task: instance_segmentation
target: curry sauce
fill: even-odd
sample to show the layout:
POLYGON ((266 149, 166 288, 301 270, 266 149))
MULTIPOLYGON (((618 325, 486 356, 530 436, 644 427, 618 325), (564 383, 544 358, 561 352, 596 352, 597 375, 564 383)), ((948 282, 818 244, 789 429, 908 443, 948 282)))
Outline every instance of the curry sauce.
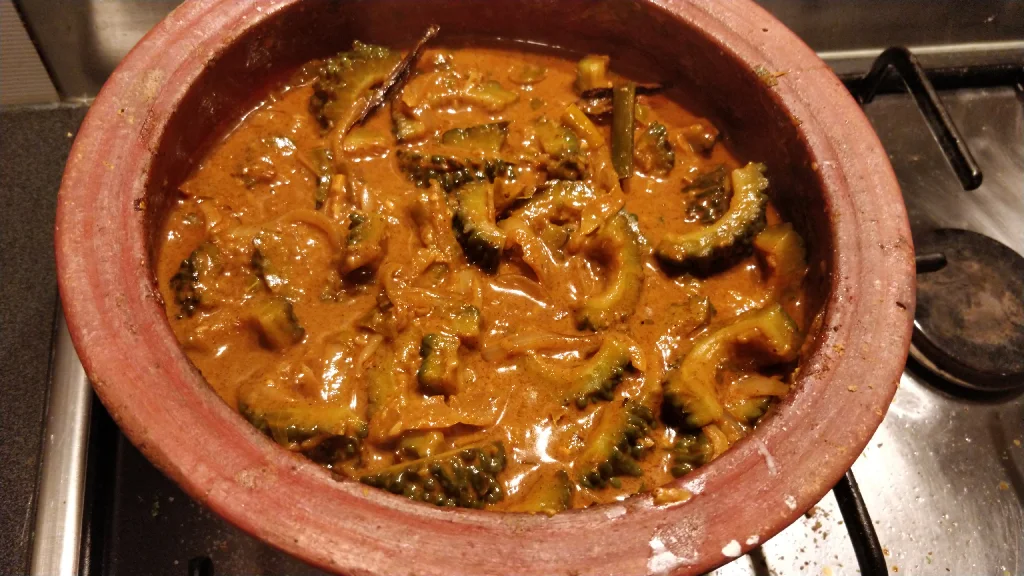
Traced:
POLYGON ((712 123, 689 112, 658 88, 609 72, 607 58, 595 54, 578 61, 560 53, 477 47, 426 50, 381 107, 359 123, 359 108, 403 63, 400 51, 357 43, 351 51, 309 63, 245 115, 197 164, 165 221, 156 271, 171 326, 188 356, 219 395, 274 440, 346 477, 435 505, 551 513, 653 490, 715 458, 751 430, 776 398, 787 394, 807 320, 803 282, 806 266, 802 240, 767 201, 769 167, 736 159, 712 123))

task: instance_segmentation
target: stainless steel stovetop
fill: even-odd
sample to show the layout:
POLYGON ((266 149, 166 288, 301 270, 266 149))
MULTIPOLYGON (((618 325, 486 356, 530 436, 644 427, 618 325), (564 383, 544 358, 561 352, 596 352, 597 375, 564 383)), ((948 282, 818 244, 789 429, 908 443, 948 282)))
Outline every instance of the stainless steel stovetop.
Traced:
MULTIPOLYGON (((915 238, 935 228, 959 228, 979 232, 1024 255, 1024 90, 975 79, 967 72, 997 63, 1012 63, 1024 82, 1024 7, 1019 1, 921 2, 796 3, 778 0, 765 4, 813 45, 839 74, 864 73, 885 44, 911 43, 927 69, 941 70, 940 96, 983 173, 985 182, 976 190, 964 192, 909 94, 881 93, 865 109, 890 156, 905 197, 915 238)), ((911 360, 886 418, 853 469, 891 573, 1024 576, 1024 395, 969 392, 946 382, 911 360)), ((91 416, 92 396, 62 324, 56 337, 33 551, 33 574, 202 574, 213 564, 217 574, 315 574, 319 573, 266 547, 217 519, 156 472, 117 432, 99 406, 91 416)), ((753 552, 714 572, 720 575, 860 574, 852 539, 831 493, 797 522, 753 552)), ((49 61, 66 94, 95 88, 80 72, 60 74, 65 54, 49 61)), ((37 34, 48 24, 33 25, 33 3, 22 3, 22 11, 37 34)), ((59 38, 42 42, 43 51, 62 48, 59 38)), ((152 23, 144 17, 134 24, 143 29, 152 23)), ((152 3, 156 10, 166 10, 168 2, 152 3)))

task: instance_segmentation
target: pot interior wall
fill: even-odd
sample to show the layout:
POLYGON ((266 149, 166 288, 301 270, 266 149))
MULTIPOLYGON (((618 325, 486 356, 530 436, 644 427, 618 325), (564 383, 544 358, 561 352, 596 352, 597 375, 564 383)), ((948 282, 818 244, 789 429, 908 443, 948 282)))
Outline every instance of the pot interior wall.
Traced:
POLYGON ((540 43, 579 52, 607 53, 621 67, 670 85, 688 107, 716 123, 739 158, 764 162, 769 166, 770 192, 776 205, 807 240, 811 266, 809 309, 820 310, 828 296, 832 263, 832 225, 823 198, 821 184, 797 127, 800 119, 789 117, 764 79, 709 38, 655 6, 630 0, 462 0, 383 0, 348 2, 312 0, 288 7, 248 30, 210 62, 201 76, 191 84, 167 126, 149 176, 146 204, 151 256, 158 245, 159 226, 180 185, 204 151, 261 98, 263 88, 283 79, 302 62, 350 48, 353 39, 401 47, 410 45, 431 22, 441 25, 441 44, 496 37, 540 43))

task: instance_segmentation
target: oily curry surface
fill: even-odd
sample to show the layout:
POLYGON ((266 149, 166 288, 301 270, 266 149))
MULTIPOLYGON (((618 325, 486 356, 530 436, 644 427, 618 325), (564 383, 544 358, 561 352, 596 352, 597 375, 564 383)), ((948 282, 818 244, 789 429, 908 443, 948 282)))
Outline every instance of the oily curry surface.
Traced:
POLYGON ((186 352, 219 396, 275 441, 348 477, 428 503, 548 514, 656 489, 659 501, 684 499, 686 494, 657 488, 715 458, 751 430, 776 398, 786 395, 807 324, 803 287, 806 265, 802 240, 767 201, 767 167, 737 162, 712 124, 688 112, 656 87, 608 73, 606 57, 588 56, 577 62, 559 54, 476 47, 426 50, 366 122, 356 122, 367 101, 403 67, 403 53, 357 43, 351 51, 306 65, 288 83, 273 90, 210 150, 184 184, 166 221, 158 256, 158 279, 171 325, 186 352))

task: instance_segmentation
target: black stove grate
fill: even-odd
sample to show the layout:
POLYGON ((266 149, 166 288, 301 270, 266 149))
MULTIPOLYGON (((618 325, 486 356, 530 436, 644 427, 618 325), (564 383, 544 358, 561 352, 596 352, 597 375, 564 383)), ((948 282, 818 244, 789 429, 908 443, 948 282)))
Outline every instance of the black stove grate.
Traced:
POLYGON ((891 70, 895 71, 909 90, 934 136, 965 190, 975 190, 982 184, 982 172, 940 99, 927 74, 913 54, 906 47, 891 47, 879 55, 866 75, 846 82, 847 87, 862 106, 871 102, 891 70))

